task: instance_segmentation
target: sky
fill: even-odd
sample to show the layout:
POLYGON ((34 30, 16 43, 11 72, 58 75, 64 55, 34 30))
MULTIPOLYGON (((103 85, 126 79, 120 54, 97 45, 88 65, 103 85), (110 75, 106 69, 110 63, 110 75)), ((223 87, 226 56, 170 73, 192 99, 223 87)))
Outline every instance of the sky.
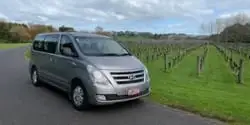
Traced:
POLYGON ((250 0, 73 0, 1 0, 0 3, 0 18, 15 22, 30 23, 49 24, 58 27, 62 25, 71 26, 78 30, 94 30, 95 26, 100 26, 104 28, 104 30, 112 30, 117 31, 124 30, 137 31, 141 32, 143 31, 157 33, 174 33, 201 34, 201 23, 215 20, 217 18, 224 18, 229 17, 237 13, 243 12, 250 15, 250 0))

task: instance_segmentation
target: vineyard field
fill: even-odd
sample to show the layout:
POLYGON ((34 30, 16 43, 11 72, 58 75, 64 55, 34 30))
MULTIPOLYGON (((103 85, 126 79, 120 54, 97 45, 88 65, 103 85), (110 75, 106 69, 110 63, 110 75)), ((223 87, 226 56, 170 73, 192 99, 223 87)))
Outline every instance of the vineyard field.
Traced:
MULTIPOLYGON (((247 59, 244 60, 244 84, 240 84, 236 82, 234 73, 233 73, 223 55, 218 51, 214 45, 199 44, 195 43, 194 44, 186 43, 187 44, 163 45, 151 45, 151 47, 144 45, 130 45, 130 49, 139 56, 138 56, 148 68, 151 78, 152 92, 150 98, 153 100, 172 107, 178 108, 197 113, 203 116, 214 118, 233 124, 246 124, 250 123, 250 101, 248 95, 250 95, 250 82, 248 78, 250 71, 245 71, 250 65, 247 59), (197 57, 204 53, 206 47, 208 51, 204 61, 203 68, 198 76, 197 73, 197 57), (164 70, 166 61, 165 55, 172 58, 167 58, 167 62, 171 62, 173 66, 169 68, 167 63, 167 72, 164 70), (172 61, 180 56, 182 58, 174 63, 172 61), (190 52, 186 52, 191 48, 193 48, 190 52), (156 57, 151 59, 152 55, 156 57)), ((233 53, 236 60, 241 59, 237 53, 233 53)))

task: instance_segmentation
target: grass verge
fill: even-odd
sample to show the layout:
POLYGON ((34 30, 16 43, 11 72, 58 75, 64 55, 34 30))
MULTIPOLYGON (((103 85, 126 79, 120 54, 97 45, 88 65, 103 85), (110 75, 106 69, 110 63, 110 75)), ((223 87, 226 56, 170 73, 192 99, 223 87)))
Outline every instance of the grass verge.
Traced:
POLYGON ((193 52, 182 60, 182 62, 170 73, 165 73, 161 72, 162 66, 162 60, 156 61, 153 63, 146 65, 149 69, 151 80, 152 90, 151 99, 158 102, 174 107, 197 113, 203 116, 219 119, 228 123, 233 124, 242 125, 250 123, 250 101, 246 95, 250 95, 249 87, 235 84, 235 80, 226 63, 221 55, 217 51, 215 47, 209 46, 209 50, 205 63, 204 70, 198 78, 196 75, 196 57, 203 52, 203 49, 201 48, 193 52))
POLYGON ((25 60, 29 60, 30 58, 30 53, 31 55, 30 50, 31 49, 27 49, 24 53, 24 56, 25 60))
POLYGON ((19 47, 30 45, 30 43, 0 43, 0 49, 7 49, 19 47))

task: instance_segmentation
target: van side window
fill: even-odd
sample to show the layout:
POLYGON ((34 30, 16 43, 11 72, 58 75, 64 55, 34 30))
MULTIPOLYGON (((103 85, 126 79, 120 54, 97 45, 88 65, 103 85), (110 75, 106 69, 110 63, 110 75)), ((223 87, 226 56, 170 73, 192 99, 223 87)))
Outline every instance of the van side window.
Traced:
POLYGON ((44 51, 44 40, 45 36, 43 35, 37 35, 34 40, 33 43, 33 49, 37 51, 44 51))
POLYGON ((57 45, 58 43, 59 35, 46 35, 44 45, 44 51, 50 53, 55 53, 56 51, 57 45))
POLYGON ((73 43, 69 36, 63 35, 61 36, 60 47, 60 52, 61 54, 66 56, 63 52, 63 47, 67 47, 68 48, 74 53, 76 53, 75 49, 73 45, 73 43))

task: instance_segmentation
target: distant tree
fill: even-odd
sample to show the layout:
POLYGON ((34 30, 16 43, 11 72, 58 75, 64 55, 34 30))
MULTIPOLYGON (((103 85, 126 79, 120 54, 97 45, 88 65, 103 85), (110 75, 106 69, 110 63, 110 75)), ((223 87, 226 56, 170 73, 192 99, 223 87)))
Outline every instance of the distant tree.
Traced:
POLYGON ((248 23, 249 23, 250 19, 248 15, 245 13, 238 13, 237 15, 230 17, 232 22, 232 25, 236 24, 240 24, 244 25, 248 23))
POLYGON ((153 36, 153 34, 149 32, 139 32, 138 34, 143 37, 152 38, 153 36))
POLYGON ((96 34, 98 34, 107 36, 111 37, 112 35, 112 33, 111 32, 103 31, 101 32, 96 32, 96 34))
POLYGON ((95 32, 103 32, 103 28, 99 26, 98 25, 95 29, 95 32))
POLYGON ((0 23, 0 38, 1 40, 5 40, 9 39, 10 35, 9 32, 9 28, 10 28, 8 24, 8 23, 3 20, 1 20, 0 23))
POLYGON ((63 25, 59 27, 59 31, 62 32, 74 32, 75 31, 73 27, 67 27, 63 25))
POLYGON ((116 34, 119 36, 124 36, 126 34, 122 31, 120 31, 116 34))
POLYGON ((57 32, 58 30, 51 25, 48 25, 47 27, 49 32, 57 32))
MULTIPOLYGON (((18 42, 30 40, 35 38, 34 37, 39 33, 48 32, 52 32, 59 31, 51 25, 46 25, 30 23, 30 22, 26 24, 22 23, 13 22, 9 22, 4 19, 0 19, 0 42, 18 42)), ((70 29, 69 27, 68 29, 70 29)))
POLYGON ((49 25, 50 26, 38 24, 31 24, 31 23, 27 26, 29 27, 28 31, 31 37, 32 40, 36 35, 36 34, 41 33, 47 32, 51 32, 58 31, 56 29, 49 25))
POLYGON ((222 41, 229 42, 234 42, 238 43, 243 42, 250 42, 250 28, 248 24, 244 25, 240 24, 235 24, 233 25, 228 27, 224 29, 224 31, 219 35, 222 37, 222 41))
POLYGON ((95 33, 98 34, 107 36, 112 37, 113 33, 112 32, 104 31, 104 29, 102 27, 98 26, 95 28, 95 33))
POLYGON ((161 34, 154 34, 153 37, 155 39, 159 39, 161 36, 161 34))
POLYGON ((216 23, 215 25, 216 29, 216 33, 212 36, 211 37, 215 38, 215 35, 217 39, 213 39, 213 40, 225 42, 237 42, 235 43, 242 42, 249 42, 249 26, 247 25, 250 21, 250 19, 248 15, 244 13, 240 13, 236 15, 226 18, 220 19, 216 19, 216 23))
POLYGON ((29 33, 27 28, 22 25, 15 25, 17 26, 13 26, 10 30, 11 38, 10 37, 11 41, 15 42, 26 41, 27 41, 31 39, 31 35, 29 33))

